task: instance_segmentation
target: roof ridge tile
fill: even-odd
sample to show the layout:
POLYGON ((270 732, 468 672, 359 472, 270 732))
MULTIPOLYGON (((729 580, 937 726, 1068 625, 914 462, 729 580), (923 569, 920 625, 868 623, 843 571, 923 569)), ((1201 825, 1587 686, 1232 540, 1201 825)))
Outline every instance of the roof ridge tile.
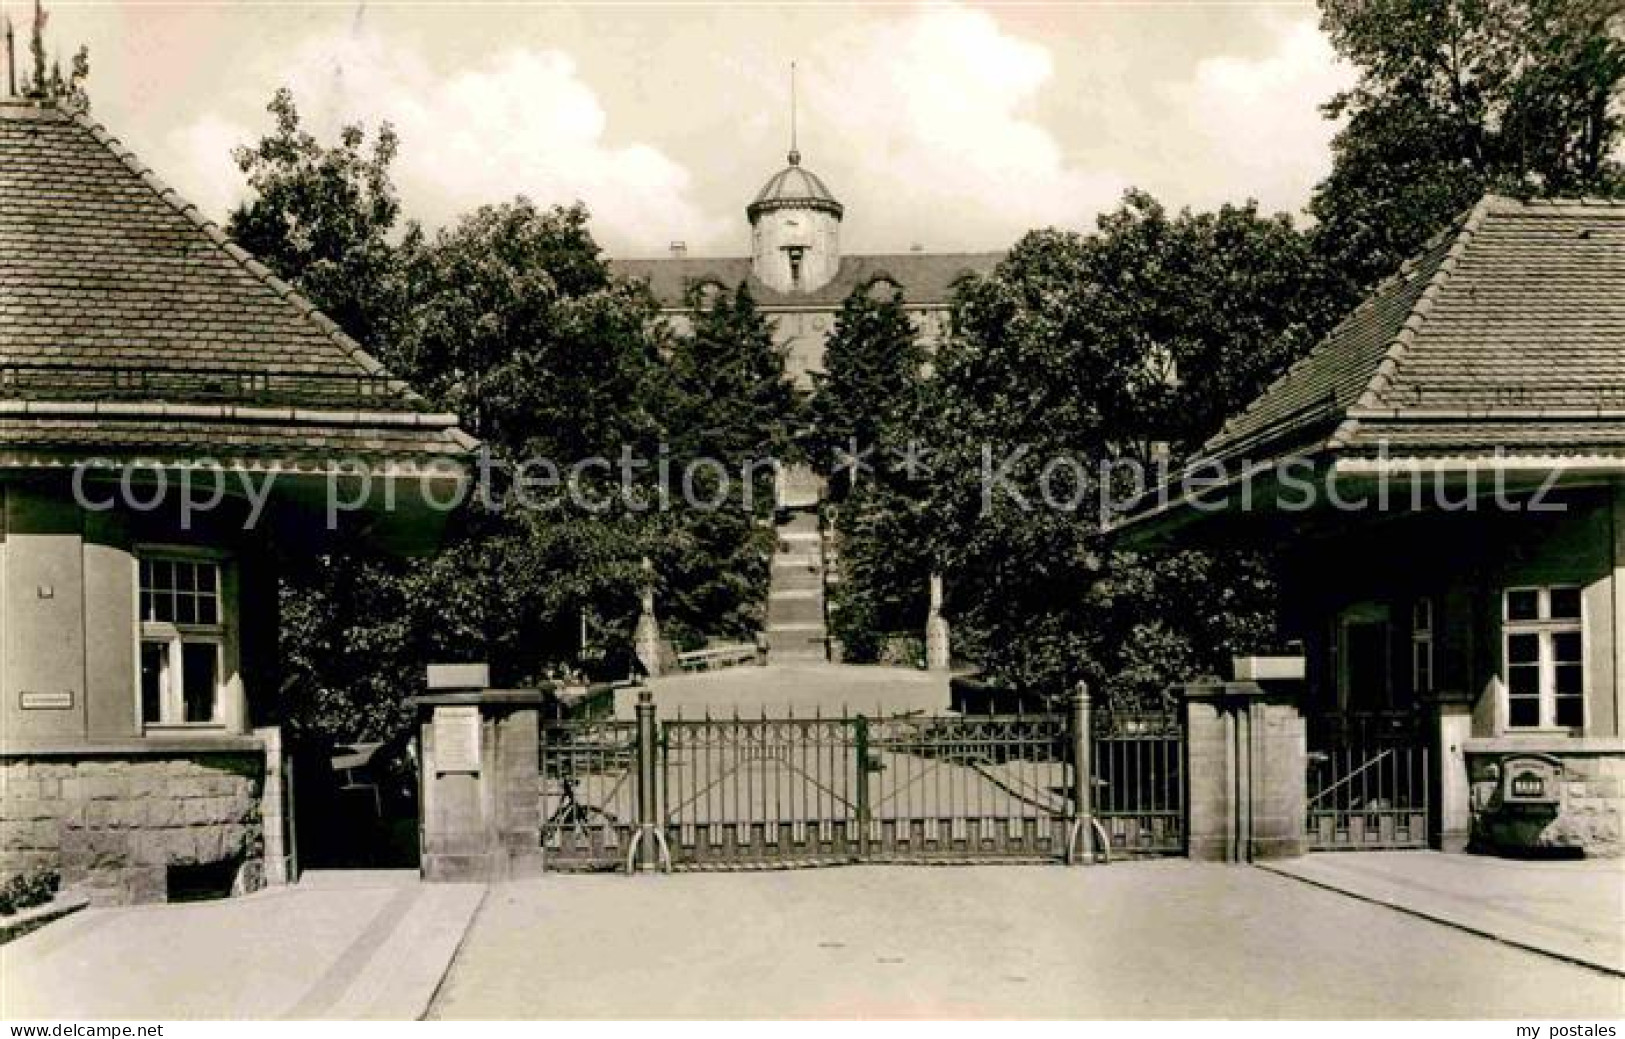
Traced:
MULTIPOLYGON (((1498 200, 1498 196, 1486 193, 1464 218, 1453 222, 1455 239, 1410 310, 1398 333, 1389 344, 1365 389, 1350 409, 1374 408, 1393 383, 1395 374, 1403 362, 1410 347, 1431 313, 1438 296, 1448 284, 1486 217, 1498 200)), ((1359 418, 1347 417, 1329 439, 1327 447, 1333 450, 1345 446, 1359 427, 1359 418)), ((1434 248, 1444 240, 1436 237, 1434 248)))
POLYGON ((1380 280, 1328 331, 1304 354, 1289 364, 1285 370, 1261 390, 1248 405, 1228 419, 1203 445, 1204 452, 1212 450, 1220 444, 1278 388, 1318 356, 1322 350, 1331 349, 1341 334, 1378 306, 1389 292, 1403 286, 1415 272, 1422 258, 1430 253, 1454 232, 1462 217, 1458 216, 1448 227, 1430 236, 1415 254, 1406 257, 1394 271, 1380 280))

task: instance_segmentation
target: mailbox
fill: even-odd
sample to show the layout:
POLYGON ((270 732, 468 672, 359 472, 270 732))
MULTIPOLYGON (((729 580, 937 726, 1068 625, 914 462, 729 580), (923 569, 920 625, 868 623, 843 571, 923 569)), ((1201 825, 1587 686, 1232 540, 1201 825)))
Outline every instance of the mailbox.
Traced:
POLYGON ((1560 760, 1544 755, 1521 754, 1504 757, 1501 763, 1501 802, 1508 806, 1550 807, 1560 805, 1563 768, 1560 760))

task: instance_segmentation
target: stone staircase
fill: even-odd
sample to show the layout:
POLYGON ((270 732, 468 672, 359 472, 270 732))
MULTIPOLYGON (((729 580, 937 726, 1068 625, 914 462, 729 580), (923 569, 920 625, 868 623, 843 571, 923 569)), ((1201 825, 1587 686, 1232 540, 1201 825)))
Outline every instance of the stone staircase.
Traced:
POLYGON ((767 619, 769 664, 824 662, 827 658, 824 611, 823 560, 821 537, 815 512, 798 510, 776 528, 777 546, 773 560, 767 619))

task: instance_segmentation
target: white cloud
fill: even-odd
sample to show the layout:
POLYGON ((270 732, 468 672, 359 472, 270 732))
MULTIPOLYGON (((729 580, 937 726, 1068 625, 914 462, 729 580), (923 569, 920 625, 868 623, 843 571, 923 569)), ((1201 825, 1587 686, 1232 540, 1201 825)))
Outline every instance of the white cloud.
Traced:
MULTIPOLYGON (((360 118, 373 127, 386 120, 394 124, 402 142, 394 173, 407 212, 435 227, 474 207, 524 194, 543 205, 583 200, 593 212, 595 236, 609 249, 646 248, 652 234, 705 240, 728 232, 690 199, 691 179, 685 169, 652 146, 610 143, 605 110, 569 55, 559 51, 513 47, 492 53, 480 64, 448 74, 438 73, 416 49, 372 32, 309 42, 278 73, 278 81, 292 86, 304 120, 319 139, 331 140, 340 125, 360 118)), ((167 144, 191 175, 198 204, 225 210, 232 200, 222 185, 241 184, 228 159, 231 146, 256 139, 267 127, 241 125, 212 113, 171 134, 167 144)))
POLYGON ((393 121, 403 141, 395 172, 409 213, 434 226, 478 205, 525 193, 542 205, 583 199, 593 211, 595 235, 612 255, 650 255, 680 238, 699 253, 740 253, 748 240, 741 210, 772 169, 783 122, 784 60, 801 58, 802 152, 848 208, 843 237, 849 252, 897 250, 917 241, 930 250, 1002 248, 1033 226, 1087 227, 1132 184, 1147 188, 1171 205, 1211 206, 1252 196, 1268 207, 1298 211, 1328 166, 1329 125, 1316 106, 1351 80, 1310 16, 1247 13, 1205 48, 1149 33, 1130 11, 1083 16, 1048 37, 1001 23, 996 13, 958 5, 867 12, 815 8, 797 27, 740 16, 714 33, 715 60, 688 70, 676 57, 689 47, 611 46, 605 22, 549 33, 545 47, 482 20, 474 26, 484 46, 460 50, 432 32, 345 30, 239 58, 230 90, 200 106, 194 121, 159 136, 149 158, 188 196, 219 217, 242 184, 229 150, 266 132, 263 103, 277 84, 291 84, 310 127, 327 140, 345 120, 393 121))
POLYGON ((1219 54, 1199 61, 1189 81, 1167 89, 1167 102, 1181 115, 1188 134, 1186 145, 1190 168, 1202 178, 1176 178, 1180 193, 1192 204, 1207 205, 1248 196, 1257 198, 1267 208, 1297 210, 1306 202, 1312 187, 1329 169, 1329 144, 1337 126, 1321 116, 1318 105, 1354 81, 1353 70, 1338 61, 1330 43, 1310 19, 1292 21, 1270 20, 1263 23, 1273 38, 1270 51, 1254 60, 1219 54))
POLYGON ((882 25, 859 27, 821 42, 808 97, 822 125, 841 127, 845 141, 825 143, 807 159, 812 168, 840 171, 834 191, 867 221, 885 221, 879 237, 894 239, 907 227, 932 250, 1010 242, 1022 229, 1053 224, 1077 224, 1119 196, 1128 182, 1117 169, 1082 168, 1069 160, 1056 136, 1034 118, 1034 102, 1054 73, 1054 61, 1047 47, 1005 32, 988 12, 959 7, 931 7, 882 25))
POLYGON ((212 219, 223 221, 227 213, 241 198, 242 176, 231 160, 232 149, 251 140, 251 134, 240 125, 216 114, 208 114, 168 134, 163 144, 166 156, 174 156, 174 161, 158 162, 158 156, 154 155, 154 164, 180 194, 212 219))

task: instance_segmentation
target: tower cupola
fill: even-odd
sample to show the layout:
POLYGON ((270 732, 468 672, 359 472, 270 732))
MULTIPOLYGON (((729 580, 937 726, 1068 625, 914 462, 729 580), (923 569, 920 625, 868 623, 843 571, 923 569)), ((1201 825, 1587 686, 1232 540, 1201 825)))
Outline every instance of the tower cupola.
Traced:
POLYGON ((790 294, 815 291, 833 280, 840 266, 839 229, 844 210, 820 177, 801 165, 801 154, 797 146, 794 98, 794 68, 792 64, 792 100, 791 143, 786 166, 769 179, 746 210, 753 236, 753 273, 763 283, 780 292, 790 294))

